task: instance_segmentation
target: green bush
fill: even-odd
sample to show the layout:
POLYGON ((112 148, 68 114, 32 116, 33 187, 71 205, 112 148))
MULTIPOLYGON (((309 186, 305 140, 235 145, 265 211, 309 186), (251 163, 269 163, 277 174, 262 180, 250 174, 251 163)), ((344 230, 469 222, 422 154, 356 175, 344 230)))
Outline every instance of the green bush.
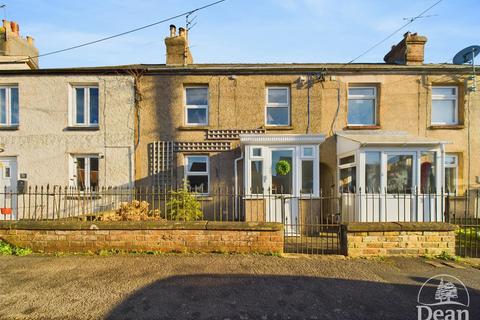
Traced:
POLYGON ((0 255, 8 255, 23 256, 28 255, 32 253, 31 249, 27 248, 21 248, 7 243, 1 240, 0 241, 0 255))
POLYGON ((169 199, 167 203, 167 207, 169 218, 173 220, 192 221, 199 220, 203 218, 203 213, 201 209, 201 205, 197 198, 195 193, 190 191, 186 181, 183 181, 183 187, 175 191, 171 191, 169 195, 169 199))

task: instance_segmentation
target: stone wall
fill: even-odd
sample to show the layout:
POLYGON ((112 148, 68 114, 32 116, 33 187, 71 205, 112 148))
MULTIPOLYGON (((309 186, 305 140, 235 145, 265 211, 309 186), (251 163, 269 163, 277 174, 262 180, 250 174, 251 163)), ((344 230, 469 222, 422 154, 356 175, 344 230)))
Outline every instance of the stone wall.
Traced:
POLYGON ((93 252, 101 250, 115 249, 129 251, 191 252, 283 253, 283 224, 271 223, 217 222, 200 221, 196 222, 73 222, 20 222, 0 222, 0 239, 17 246, 30 248, 37 252, 93 252))
POLYGON ((386 223, 350 223, 342 226, 342 250, 345 255, 350 256, 380 256, 403 255, 417 256, 426 254, 437 255, 445 252, 451 255, 455 255, 455 232, 456 226, 448 223, 431 223, 390 222, 386 223))

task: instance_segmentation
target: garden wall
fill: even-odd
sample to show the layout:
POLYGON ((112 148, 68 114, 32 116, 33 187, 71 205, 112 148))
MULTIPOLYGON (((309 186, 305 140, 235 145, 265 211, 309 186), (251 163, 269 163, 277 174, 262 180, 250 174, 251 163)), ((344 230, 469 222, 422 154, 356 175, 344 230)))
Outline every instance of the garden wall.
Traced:
POLYGON ((405 222, 387 222, 385 223, 350 223, 342 225, 342 248, 343 254, 350 256, 380 256, 403 255, 417 256, 426 254, 437 255, 445 252, 451 255, 455 255, 455 231, 457 226, 447 223, 433 223, 427 222, 423 223, 405 222))
POLYGON ((113 222, 87 222, 75 221, 71 222, 55 221, 15 221, 11 222, 0 222, 0 239, 17 246, 30 248, 37 252, 83 252, 115 249, 129 251, 191 252, 228 252, 251 253, 283 253, 283 225, 278 223, 226 222, 212 222, 206 221, 184 222, 165 221, 159 222, 148 221, 134 222, 127 221, 113 222))

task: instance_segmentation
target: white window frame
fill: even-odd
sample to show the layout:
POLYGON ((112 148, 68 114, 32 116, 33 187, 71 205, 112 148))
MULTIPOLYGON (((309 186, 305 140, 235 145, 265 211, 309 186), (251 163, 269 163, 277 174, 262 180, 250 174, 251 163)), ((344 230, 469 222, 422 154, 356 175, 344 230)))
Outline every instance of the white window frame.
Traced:
POLYGON ((337 189, 339 193, 342 193, 341 190, 340 179, 341 175, 340 173, 342 169, 348 169, 346 168, 356 167, 355 179, 356 183, 355 189, 355 193, 357 193, 359 189, 359 163, 357 163, 357 159, 358 157, 357 152, 349 152, 339 155, 338 154, 337 161, 337 178, 338 181, 337 186, 338 184, 337 189), (340 160, 344 158, 351 157, 349 156, 353 156, 353 161, 346 164, 340 164, 340 160))
POLYGON ((210 194, 211 187, 210 166, 210 157, 207 155, 202 155, 190 154, 184 156, 184 176, 186 180, 188 180, 188 176, 207 176, 207 191, 202 193, 198 193, 198 194, 205 195, 210 194), (188 167, 188 158, 191 157, 202 157, 206 159, 206 172, 191 172, 188 167))
POLYGON ((291 101, 290 94, 290 87, 288 86, 267 86, 265 90, 265 108, 264 113, 265 121, 265 125, 271 127, 281 127, 290 126, 291 124, 291 110, 290 99, 291 101), (287 108, 287 113, 288 119, 286 124, 269 124, 268 121, 268 108, 287 108), (282 89, 287 90, 287 103, 269 103, 268 98, 268 93, 270 89, 282 89))
POLYGON ((271 168, 272 162, 271 152, 275 150, 291 150, 293 158, 292 168, 293 172, 292 188, 293 196, 298 197, 304 196, 307 197, 318 197, 320 194, 319 190, 320 186, 320 172, 319 165, 320 161, 319 157, 320 153, 319 149, 319 145, 314 144, 310 145, 286 145, 280 144, 264 145, 254 144, 252 145, 246 145, 244 165, 244 189, 245 195, 254 197, 257 195, 251 192, 251 162, 259 160, 263 161, 263 180, 262 184, 264 192, 267 192, 271 186, 271 179, 272 172, 271 168), (314 165, 313 194, 300 193, 302 183, 301 179, 302 175, 301 168, 301 160, 312 160, 314 165), (302 149, 303 146, 308 147, 313 147, 313 156, 302 157, 303 154, 302 149), (253 156, 253 148, 262 148, 262 156, 253 156))
POLYGON ((357 127, 366 126, 373 126, 377 125, 377 87, 373 85, 369 86, 357 86, 353 85, 348 87, 347 92, 347 125, 350 126, 359 126, 357 127), (373 123, 365 124, 358 124, 350 123, 348 122, 349 102, 351 100, 371 100, 373 99, 374 101, 374 116, 373 123), (350 89, 373 89, 375 94, 371 95, 350 95, 350 89))
POLYGON ((71 100, 70 121, 69 125, 75 127, 99 127, 100 123, 100 90, 98 84, 80 85, 82 84, 73 84, 69 87, 71 88, 70 98, 71 100), (98 90, 98 124, 90 123, 90 91, 91 87, 98 90), (84 115, 85 123, 77 123, 76 118, 77 120, 77 108, 76 89, 84 89, 84 115))
POLYGON ((19 125, 20 117, 20 93, 18 85, 2 85, 1 84, 0 89, 5 89, 6 93, 5 96, 6 102, 5 100, 6 114, 6 123, 0 123, 0 127, 6 127, 17 126, 19 125), (18 111, 19 113, 18 118, 18 122, 16 123, 12 123, 12 114, 11 93, 11 89, 12 89, 15 88, 18 90, 18 111))
POLYGON ((185 125, 190 126, 208 126, 209 122, 209 87, 207 86, 187 86, 185 87, 184 88, 184 111, 185 115, 184 119, 185 125), (207 105, 187 105, 187 89, 200 89, 198 88, 202 88, 207 90, 207 105), (201 123, 189 122, 188 119, 188 110, 191 109, 205 109, 206 111, 206 121, 203 123, 199 122, 201 123))
POLYGON ((432 86, 431 89, 431 124, 434 125, 457 125, 458 123, 458 86, 432 86), (437 122, 433 120, 433 111, 434 105, 433 105, 435 100, 440 101, 453 101, 455 102, 454 107, 455 108, 454 113, 454 121, 452 122, 437 122), (454 95, 447 95, 433 94, 433 89, 454 89, 455 93, 454 95))
POLYGON ((306 146, 301 146, 300 150, 299 161, 299 175, 298 179, 299 187, 299 191, 301 196, 306 196, 315 195, 319 192, 315 191, 318 189, 319 172, 317 172, 319 169, 317 164, 315 163, 319 162, 319 158, 317 156, 317 150, 318 148, 314 145, 304 145, 306 146), (313 186, 312 193, 302 193, 303 179, 303 161, 311 161, 313 164, 313 186), (312 156, 306 156, 303 151, 308 148, 312 148, 312 156))
MULTIPOLYGON (((72 154, 70 155, 71 161, 71 173, 72 179, 71 177, 72 185, 73 187, 78 188, 77 164, 77 159, 81 158, 85 159, 89 159, 94 158, 98 159, 98 166, 99 166, 98 170, 99 174, 98 181, 99 187, 100 185, 100 160, 101 158, 99 154, 72 154)), ((91 188, 90 174, 91 174, 90 164, 90 160, 85 162, 85 189, 87 189, 91 188)))
MULTIPOLYGON (((458 191, 459 183, 458 185, 459 178, 458 173, 459 175, 459 157, 457 154, 447 153, 445 155, 445 159, 448 155, 448 157, 452 157, 455 159, 455 163, 453 164, 446 164, 448 163, 444 162, 444 169, 445 170, 448 168, 454 168, 455 170, 455 190, 458 191)), ((452 192, 450 190, 449 194, 454 194, 455 192, 456 191, 452 192)), ((441 183, 443 184, 446 182, 444 181, 441 183)), ((445 171, 444 173, 444 178, 445 176, 445 171)), ((446 189, 445 192, 447 193, 446 189)), ((443 187, 446 188, 446 186, 443 187)))

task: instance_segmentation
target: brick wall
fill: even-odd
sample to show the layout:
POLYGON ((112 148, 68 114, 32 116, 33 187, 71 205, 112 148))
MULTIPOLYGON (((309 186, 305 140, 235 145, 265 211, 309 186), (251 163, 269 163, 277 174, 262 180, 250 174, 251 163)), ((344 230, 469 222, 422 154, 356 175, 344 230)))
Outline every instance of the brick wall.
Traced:
POLYGON ((97 251, 103 249, 116 249, 130 251, 192 252, 208 252, 279 253, 283 252, 283 229, 281 224, 271 223, 215 222, 138 222, 134 223, 130 222, 72 222, 68 223, 56 222, 20 222, 0 223, 0 239, 17 246, 26 247, 38 252, 80 252, 97 251))
POLYGON ((445 223, 410 223, 351 223, 343 226, 342 231, 343 243, 342 248, 345 255, 352 256, 379 256, 402 255, 418 256, 428 254, 436 255, 445 252, 454 256, 455 252, 455 230, 456 226, 445 223))

